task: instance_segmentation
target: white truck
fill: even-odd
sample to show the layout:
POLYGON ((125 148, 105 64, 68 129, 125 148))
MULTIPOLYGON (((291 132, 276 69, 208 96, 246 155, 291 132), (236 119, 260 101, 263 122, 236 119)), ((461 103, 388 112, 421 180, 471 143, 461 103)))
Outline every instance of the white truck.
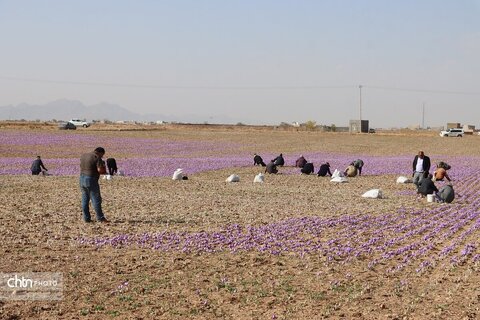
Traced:
POLYGON ((77 127, 82 127, 86 128, 90 126, 90 123, 87 122, 83 120, 77 119, 71 119, 69 122, 73 124, 77 127))
POLYGON ((463 137, 464 133, 465 134, 463 129, 457 128, 451 128, 440 132, 440 136, 443 137, 463 137))

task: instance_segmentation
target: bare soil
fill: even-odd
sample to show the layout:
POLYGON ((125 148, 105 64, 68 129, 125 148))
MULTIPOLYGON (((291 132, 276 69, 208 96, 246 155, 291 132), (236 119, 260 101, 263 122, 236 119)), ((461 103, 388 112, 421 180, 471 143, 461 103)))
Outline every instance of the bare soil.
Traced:
MULTIPOLYGON (((234 224, 245 226, 261 226, 293 218, 312 217, 333 218, 348 215, 387 215, 403 207, 408 212, 428 209, 436 205, 408 193, 414 186, 395 184, 395 175, 355 177, 345 184, 333 184, 326 178, 296 174, 267 175, 265 184, 253 184, 253 177, 261 170, 249 166, 194 174, 185 181, 173 181, 169 178, 143 178, 115 177, 112 181, 100 180, 105 212, 111 224, 83 223, 81 216, 78 176, 0 176, 0 272, 62 272, 64 279, 64 296, 62 301, 0 301, 0 319, 7 319, 336 319, 479 319, 480 279, 479 264, 468 263, 450 268, 436 268, 419 274, 412 265, 398 273, 388 273, 389 263, 370 268, 367 261, 360 258, 344 264, 328 262, 326 255, 285 253, 278 255, 258 251, 199 253, 172 251, 168 252, 135 246, 119 247, 97 247, 79 243, 78 238, 111 237, 123 234, 138 234, 163 232, 213 232, 234 224), (364 199, 359 196, 371 188, 382 188, 386 199, 364 199), (242 177, 239 183, 227 184, 224 179, 234 171, 242 177)), ((321 151, 354 154, 388 155, 414 155, 422 148, 427 154, 480 156, 480 137, 440 138, 437 133, 352 135, 340 133, 292 132, 273 130, 190 128, 182 127, 159 130, 121 131, 115 133, 127 136, 232 142, 241 143, 248 152, 292 152, 321 151)), ((81 129, 82 134, 110 135, 117 127, 100 130, 81 129)), ((343 230, 333 227, 322 236, 326 241, 343 230)), ((10 127, 5 130, 54 130, 43 127, 10 127)))

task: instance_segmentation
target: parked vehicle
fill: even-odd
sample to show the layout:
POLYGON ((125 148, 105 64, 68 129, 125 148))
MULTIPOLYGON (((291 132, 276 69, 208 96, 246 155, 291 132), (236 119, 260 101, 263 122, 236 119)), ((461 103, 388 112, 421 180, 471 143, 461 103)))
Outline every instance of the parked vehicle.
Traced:
POLYGON ((463 137, 464 133, 464 130, 462 129, 456 128, 452 128, 450 129, 444 130, 440 132, 440 136, 443 137, 463 137))
POLYGON ((87 122, 83 120, 77 119, 73 119, 69 121, 69 122, 73 124, 77 127, 82 127, 86 128, 90 126, 90 123, 87 122))
POLYGON ((76 130, 76 126, 72 123, 70 122, 63 122, 58 124, 58 129, 63 130, 76 130))
POLYGON ((372 128, 370 128, 368 132, 371 133, 376 133, 376 130, 372 128))

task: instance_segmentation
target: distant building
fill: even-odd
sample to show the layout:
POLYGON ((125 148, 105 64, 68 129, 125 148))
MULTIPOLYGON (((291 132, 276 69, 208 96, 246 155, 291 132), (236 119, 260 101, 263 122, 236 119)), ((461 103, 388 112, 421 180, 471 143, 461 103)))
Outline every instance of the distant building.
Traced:
POLYGON ((349 132, 352 133, 368 133, 369 129, 369 120, 350 120, 349 125, 349 132))
POLYGON ((459 123, 447 123, 447 129, 457 128, 461 128, 461 124, 459 123))
POLYGON ((473 134, 476 130, 475 131, 475 126, 473 125, 463 125, 463 129, 465 134, 473 134))

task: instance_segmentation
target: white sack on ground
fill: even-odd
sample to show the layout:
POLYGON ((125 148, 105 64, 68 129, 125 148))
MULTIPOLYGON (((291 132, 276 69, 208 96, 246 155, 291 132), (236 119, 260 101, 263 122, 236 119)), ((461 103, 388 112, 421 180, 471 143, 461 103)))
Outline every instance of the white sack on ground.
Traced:
POLYGON ((329 181, 331 182, 342 183, 348 182, 348 179, 346 177, 340 176, 338 176, 333 178, 329 181))
POLYGON ((254 183, 263 183, 265 178, 265 177, 263 173, 259 173, 259 174, 255 176, 254 181, 254 183))
POLYGON ((366 192, 362 195, 362 197, 367 198, 383 198, 383 194, 381 189, 373 189, 366 192))
POLYGON ((174 173, 172 177, 172 180, 182 180, 183 178, 183 170, 179 168, 180 169, 177 169, 174 173))
POLYGON ((411 183, 413 182, 412 179, 409 178, 404 176, 399 176, 396 181, 396 183, 411 183))
POLYGON ((238 182, 240 181, 240 177, 238 175, 234 174, 230 175, 226 180, 226 182, 238 182))
POLYGON ((332 178, 343 177, 345 176, 343 172, 342 172, 337 169, 335 169, 332 175, 332 178))

